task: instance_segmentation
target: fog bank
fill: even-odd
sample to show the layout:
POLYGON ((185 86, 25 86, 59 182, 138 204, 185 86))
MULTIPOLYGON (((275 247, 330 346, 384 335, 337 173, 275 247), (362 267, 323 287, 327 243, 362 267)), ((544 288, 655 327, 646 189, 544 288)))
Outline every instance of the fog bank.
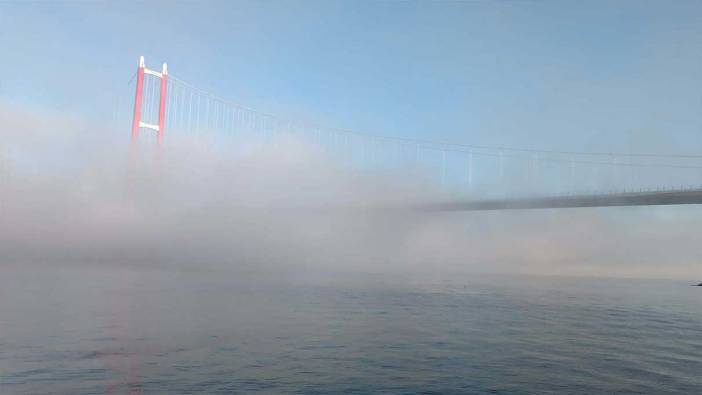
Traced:
POLYGON ((431 180, 411 180, 394 174, 364 173, 350 169, 311 145, 283 136, 260 146, 236 139, 212 140, 196 136, 169 136, 159 151, 142 144, 139 150, 129 150, 128 132, 96 131, 83 121, 58 114, 38 114, 0 104, 0 132, 5 143, 0 151, 0 266, 88 264, 202 268, 216 267, 259 272, 375 272, 426 275, 451 272, 682 278, 691 279, 702 277, 702 216, 698 207, 653 207, 456 213, 426 213, 407 210, 379 209, 442 196, 431 180))

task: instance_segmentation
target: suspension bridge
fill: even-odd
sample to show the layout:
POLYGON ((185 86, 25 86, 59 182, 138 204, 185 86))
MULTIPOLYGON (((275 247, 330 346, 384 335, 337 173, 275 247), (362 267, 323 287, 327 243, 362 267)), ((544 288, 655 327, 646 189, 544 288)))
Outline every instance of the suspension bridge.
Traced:
MULTIPOLYGON (((359 171, 392 172, 410 178, 422 177, 433 181, 445 191, 446 200, 421 205, 428 210, 486 210, 661 205, 702 204, 702 154, 671 154, 540 150, 532 148, 474 145, 376 135, 299 121, 256 110, 207 92, 169 74, 166 64, 158 71, 147 68, 142 56, 137 70, 129 85, 135 92, 131 128, 132 144, 151 142, 162 145, 167 135, 215 135, 265 143, 286 135, 316 146, 340 163, 359 171)), ((114 118, 125 119, 120 114, 126 106, 121 106, 114 118)))

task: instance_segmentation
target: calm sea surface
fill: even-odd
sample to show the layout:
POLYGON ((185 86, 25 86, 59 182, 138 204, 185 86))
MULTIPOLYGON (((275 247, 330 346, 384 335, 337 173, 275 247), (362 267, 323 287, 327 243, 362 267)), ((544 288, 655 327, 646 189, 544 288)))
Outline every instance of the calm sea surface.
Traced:
POLYGON ((147 393, 162 394, 259 393, 518 394, 702 394, 702 289, 687 282, 482 276, 452 276, 415 279, 367 275, 312 277, 305 275, 254 278, 223 271, 153 270, 114 268, 17 269, 0 267, 0 394, 60 394, 147 393))

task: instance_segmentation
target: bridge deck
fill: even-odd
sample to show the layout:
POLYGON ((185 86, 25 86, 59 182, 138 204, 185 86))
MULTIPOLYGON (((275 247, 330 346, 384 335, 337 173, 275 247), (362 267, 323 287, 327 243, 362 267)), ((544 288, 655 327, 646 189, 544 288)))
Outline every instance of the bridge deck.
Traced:
POLYGON ((702 204, 702 188, 692 190, 660 191, 636 192, 618 193, 598 195, 572 195, 541 197, 537 198, 484 200, 449 202, 425 205, 424 207, 430 210, 445 211, 470 211, 493 210, 538 209, 567 208, 598 207, 633 206, 676 205, 702 204))

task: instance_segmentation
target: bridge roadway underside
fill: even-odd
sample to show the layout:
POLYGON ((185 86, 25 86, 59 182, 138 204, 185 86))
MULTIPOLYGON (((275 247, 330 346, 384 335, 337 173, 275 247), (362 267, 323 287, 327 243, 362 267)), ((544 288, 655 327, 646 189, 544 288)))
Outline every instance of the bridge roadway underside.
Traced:
POLYGON ((695 204, 702 204, 702 188, 693 190, 659 191, 618 193, 597 195, 571 195, 516 199, 502 199, 448 202, 422 205, 424 209, 440 211, 473 211, 496 210, 543 209, 598 207, 684 205, 695 204))

